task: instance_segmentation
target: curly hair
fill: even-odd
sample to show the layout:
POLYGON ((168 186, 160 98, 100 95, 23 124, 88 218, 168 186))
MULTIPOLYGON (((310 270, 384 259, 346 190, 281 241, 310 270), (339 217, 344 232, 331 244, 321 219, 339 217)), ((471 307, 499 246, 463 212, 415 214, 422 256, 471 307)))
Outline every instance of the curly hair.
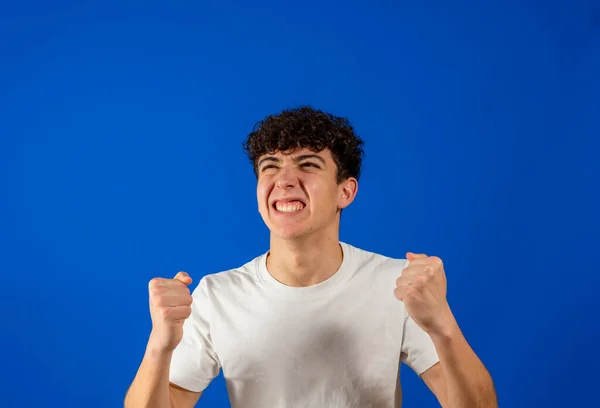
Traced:
POLYGON ((340 183, 350 177, 359 178, 364 154, 363 148, 364 142, 355 132, 348 119, 336 116, 308 106, 302 106, 297 108, 284 110, 276 115, 270 115, 256 124, 253 130, 243 143, 243 149, 252 163, 256 177, 258 177, 257 159, 265 154, 272 154, 277 151, 286 152, 296 148, 308 148, 316 152, 322 151, 327 148, 331 151, 333 159, 337 166, 337 182, 340 183))

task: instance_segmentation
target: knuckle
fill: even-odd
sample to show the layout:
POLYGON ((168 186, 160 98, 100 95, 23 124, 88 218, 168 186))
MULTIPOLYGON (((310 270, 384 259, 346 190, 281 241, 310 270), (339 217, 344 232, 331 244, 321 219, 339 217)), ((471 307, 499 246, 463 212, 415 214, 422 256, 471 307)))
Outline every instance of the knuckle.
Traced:
POLYGON ((157 278, 155 277, 150 280, 148 284, 148 288, 151 290, 159 285, 159 278, 157 278))
POLYGON ((162 292, 161 288, 158 286, 154 286, 149 289, 150 295, 153 298, 161 298, 162 292))
POLYGON ((159 295, 158 295, 154 297, 154 302, 157 307, 166 307, 167 305, 166 299, 165 296, 159 295))
POLYGON ((187 291, 182 288, 177 288, 172 291, 173 296, 176 296, 181 299, 185 299, 190 295, 187 291))
POLYGON ((394 294, 398 299, 402 299, 404 291, 400 287, 396 287, 394 290, 394 294))
POLYGON ((167 320, 168 320, 169 317, 171 313, 170 312, 170 308, 162 307, 159 309, 159 313, 162 319, 167 320))

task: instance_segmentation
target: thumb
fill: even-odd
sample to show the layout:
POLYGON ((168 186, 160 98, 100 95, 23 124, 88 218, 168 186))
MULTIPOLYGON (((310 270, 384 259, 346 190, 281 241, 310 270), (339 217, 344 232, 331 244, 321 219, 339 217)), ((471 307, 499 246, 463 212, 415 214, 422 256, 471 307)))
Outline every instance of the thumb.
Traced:
POLYGON ((412 261, 416 259, 420 259, 427 258, 427 255, 425 254, 416 254, 411 252, 407 252, 406 255, 406 257, 408 261, 412 261))
POLYGON ((187 285, 188 285, 192 282, 192 278, 189 276, 187 272, 181 271, 177 273, 174 278, 176 280, 178 280, 187 285))

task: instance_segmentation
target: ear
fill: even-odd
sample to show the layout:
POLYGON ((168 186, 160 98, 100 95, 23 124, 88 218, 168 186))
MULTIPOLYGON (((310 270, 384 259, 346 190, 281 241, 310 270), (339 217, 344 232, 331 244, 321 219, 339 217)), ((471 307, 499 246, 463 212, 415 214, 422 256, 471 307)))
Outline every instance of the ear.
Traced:
POLYGON ((338 206, 340 209, 344 209, 352 203, 355 198, 358 191, 358 183, 357 179, 353 177, 349 177, 341 183, 340 182, 339 189, 338 206))

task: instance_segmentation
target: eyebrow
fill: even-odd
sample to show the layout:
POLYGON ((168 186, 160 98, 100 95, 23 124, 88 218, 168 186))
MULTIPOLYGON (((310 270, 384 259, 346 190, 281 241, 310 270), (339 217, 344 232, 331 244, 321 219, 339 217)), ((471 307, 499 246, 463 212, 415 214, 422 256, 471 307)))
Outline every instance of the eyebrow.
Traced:
MULTIPOLYGON (((301 155, 294 158, 293 161, 297 163, 308 159, 317 159, 323 163, 325 165, 326 163, 324 159, 320 156, 315 154, 304 154, 306 155, 301 155)), ((273 162, 280 163, 281 159, 271 156, 262 159, 258 162, 257 167, 260 167, 262 163, 269 161, 269 162, 273 162)))

